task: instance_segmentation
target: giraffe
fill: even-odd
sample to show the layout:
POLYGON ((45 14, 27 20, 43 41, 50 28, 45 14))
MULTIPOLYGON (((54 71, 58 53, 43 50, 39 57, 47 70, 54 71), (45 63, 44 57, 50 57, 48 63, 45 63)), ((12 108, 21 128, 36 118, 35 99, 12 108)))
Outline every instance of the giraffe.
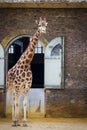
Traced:
POLYGON ((39 22, 36 21, 36 24, 38 24, 38 29, 37 29, 35 34, 33 36, 31 41, 26 49, 17 62, 10 70, 9 68, 6 79, 6 84, 7 92, 8 90, 11 97, 12 113, 12 126, 16 126, 20 125, 19 122, 19 105, 20 97, 23 92, 24 96, 23 105, 23 110, 24 114, 23 121, 24 121, 23 126, 27 126, 26 110, 27 108, 27 99, 28 93, 32 85, 32 73, 30 67, 31 62, 33 58, 35 52, 35 48, 38 42, 38 40, 42 33, 46 33, 46 29, 47 25, 46 18, 42 19, 41 16, 39 22))

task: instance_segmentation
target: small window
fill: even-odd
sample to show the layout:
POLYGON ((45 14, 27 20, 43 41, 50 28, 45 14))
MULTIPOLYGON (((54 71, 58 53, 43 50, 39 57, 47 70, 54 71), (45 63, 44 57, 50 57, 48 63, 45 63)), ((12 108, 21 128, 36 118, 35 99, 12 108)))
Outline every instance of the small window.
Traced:
POLYGON ((14 52, 14 45, 11 45, 9 49, 9 54, 13 54, 14 52))
POLYGON ((51 54, 51 56, 59 56, 60 54, 60 52, 61 48, 62 48, 60 44, 58 44, 52 49, 51 54))
POLYGON ((35 50, 35 53, 44 53, 44 51, 42 45, 40 43, 39 41, 35 50))
MULTIPOLYGON (((35 53, 40 53, 38 54, 44 53, 44 50, 41 44, 41 40, 40 42, 39 40, 35 50, 35 53)), ((32 37, 30 37, 30 42, 32 39, 32 37)))

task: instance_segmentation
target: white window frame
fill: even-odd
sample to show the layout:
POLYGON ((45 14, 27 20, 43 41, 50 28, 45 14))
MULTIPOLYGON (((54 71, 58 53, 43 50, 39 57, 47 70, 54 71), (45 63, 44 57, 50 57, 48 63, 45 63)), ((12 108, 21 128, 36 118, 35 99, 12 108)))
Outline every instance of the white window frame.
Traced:
POLYGON ((3 76, 5 75, 4 72, 5 72, 4 69, 5 71, 4 62, 4 50, 2 45, 0 43, 0 88, 4 88, 5 77, 3 76))
POLYGON ((44 80, 45 88, 60 89, 64 88, 64 37, 58 37, 54 39, 47 45, 45 52, 45 70, 44 74, 45 72, 44 77, 45 75, 44 80), (60 55, 51 55, 51 53, 53 49, 56 45, 58 45, 59 43, 61 47, 60 51, 60 55))

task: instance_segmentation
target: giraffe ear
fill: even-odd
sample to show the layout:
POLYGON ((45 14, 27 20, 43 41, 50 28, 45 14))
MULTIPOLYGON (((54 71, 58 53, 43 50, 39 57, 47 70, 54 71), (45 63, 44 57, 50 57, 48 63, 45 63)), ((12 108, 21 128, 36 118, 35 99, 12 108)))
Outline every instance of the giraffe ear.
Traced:
POLYGON ((42 17, 40 17, 40 23, 42 21, 42 17))
POLYGON ((48 24, 48 22, 46 22, 46 27, 48 24))
POLYGON ((46 22, 46 18, 44 18, 45 23, 46 22))
POLYGON ((44 20, 46 24, 47 27, 48 22, 47 24, 46 19, 45 17, 44 20))

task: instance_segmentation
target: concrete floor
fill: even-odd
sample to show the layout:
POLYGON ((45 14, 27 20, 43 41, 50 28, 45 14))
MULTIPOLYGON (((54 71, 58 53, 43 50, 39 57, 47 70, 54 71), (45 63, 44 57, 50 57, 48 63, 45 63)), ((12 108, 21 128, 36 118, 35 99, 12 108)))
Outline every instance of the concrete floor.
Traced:
POLYGON ((22 120, 21 122, 21 126, 16 127, 12 127, 11 124, 11 120, 5 119, 0 119, 0 130, 30 130, 28 129, 33 130, 87 130, 87 118, 56 118, 58 119, 50 118, 40 118, 42 119, 38 118, 39 119, 31 118, 33 119, 28 119, 28 127, 23 127, 22 124, 22 120))

